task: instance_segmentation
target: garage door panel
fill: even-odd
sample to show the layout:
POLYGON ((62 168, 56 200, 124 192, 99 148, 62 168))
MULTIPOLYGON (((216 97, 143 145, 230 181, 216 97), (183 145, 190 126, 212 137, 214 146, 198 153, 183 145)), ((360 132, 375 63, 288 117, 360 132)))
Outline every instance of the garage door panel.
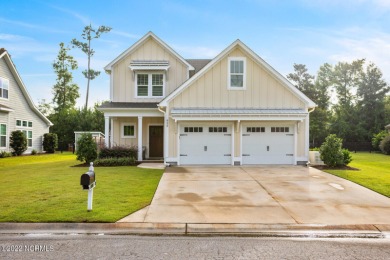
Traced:
POLYGON ((232 148, 231 133, 231 128, 227 126, 202 125, 202 132, 183 132, 186 131, 193 130, 188 126, 183 126, 180 128, 181 132, 180 137, 180 164, 184 165, 193 164, 231 164, 231 152, 232 148))
POLYGON ((293 126, 273 127, 269 125, 259 125, 253 126, 249 126, 243 127, 242 146, 242 164, 294 164, 294 130, 293 126))

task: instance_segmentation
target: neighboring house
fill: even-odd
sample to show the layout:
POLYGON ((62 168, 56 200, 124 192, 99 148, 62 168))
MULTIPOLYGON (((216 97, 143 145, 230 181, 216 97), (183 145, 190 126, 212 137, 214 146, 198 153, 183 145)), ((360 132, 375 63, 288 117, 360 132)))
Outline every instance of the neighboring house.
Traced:
POLYGON ((146 147, 146 158, 164 158, 164 163, 181 165, 198 164, 215 164, 238 165, 261 164, 303 164, 308 161, 309 145, 309 114, 317 106, 285 78, 239 40, 235 41, 212 60, 186 60, 153 33, 149 32, 105 67, 106 72, 110 75, 110 102, 103 104, 99 109, 104 112, 105 123, 106 145, 138 146, 138 160, 142 160, 142 147, 146 147))
POLYGON ((27 144, 28 148, 25 153, 30 153, 34 149, 40 152, 42 151, 43 134, 49 132, 49 128, 52 124, 36 107, 28 93, 26 88, 21 79, 10 56, 6 50, 0 47, 0 151, 11 151, 9 141, 10 133, 16 130, 20 130, 24 132, 27 138, 27 144))

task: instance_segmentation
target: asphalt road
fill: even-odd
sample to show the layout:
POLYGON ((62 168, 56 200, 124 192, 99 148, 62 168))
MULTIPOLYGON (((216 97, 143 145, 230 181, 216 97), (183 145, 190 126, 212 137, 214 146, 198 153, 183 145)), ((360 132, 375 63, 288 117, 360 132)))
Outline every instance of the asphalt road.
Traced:
POLYGON ((0 240, 0 259, 132 259, 265 259, 377 259, 390 259, 390 239, 350 239, 346 238, 334 239, 270 238, 238 237, 182 237, 162 236, 152 237, 148 236, 90 235, 1 235, 0 240))

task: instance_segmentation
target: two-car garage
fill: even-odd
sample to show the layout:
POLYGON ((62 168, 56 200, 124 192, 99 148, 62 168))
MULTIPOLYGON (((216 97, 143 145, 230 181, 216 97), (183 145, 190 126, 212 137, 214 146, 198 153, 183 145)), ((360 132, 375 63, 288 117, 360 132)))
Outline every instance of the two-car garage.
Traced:
POLYGON ((295 137, 294 126, 291 122, 274 124, 270 123, 254 122, 243 123, 238 127, 239 131, 236 131, 237 125, 230 123, 200 123, 194 124, 180 124, 179 145, 180 165, 192 165, 203 164, 228 165, 240 163, 244 165, 259 164, 294 164, 295 142, 295 137), (233 155, 236 151, 236 156, 233 155))

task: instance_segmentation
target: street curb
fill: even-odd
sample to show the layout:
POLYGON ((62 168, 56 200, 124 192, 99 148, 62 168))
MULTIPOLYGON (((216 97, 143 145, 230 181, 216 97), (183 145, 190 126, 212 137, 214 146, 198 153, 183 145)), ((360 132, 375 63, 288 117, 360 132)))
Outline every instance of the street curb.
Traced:
POLYGON ((95 235, 163 235, 186 236, 242 236, 265 237, 290 237, 313 238, 390 238, 390 225, 378 225, 374 224, 360 225, 327 225, 305 224, 230 224, 216 223, 212 224, 196 223, 146 223, 141 223, 0 223, 0 235, 26 235, 31 234, 70 235, 84 234, 95 235))

